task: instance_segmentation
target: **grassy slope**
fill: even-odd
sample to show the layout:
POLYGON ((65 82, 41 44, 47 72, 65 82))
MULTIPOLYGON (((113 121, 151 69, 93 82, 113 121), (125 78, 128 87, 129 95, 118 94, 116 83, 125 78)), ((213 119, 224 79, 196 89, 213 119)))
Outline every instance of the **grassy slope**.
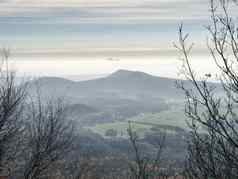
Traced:
MULTIPOLYGON (((94 127, 89 128, 98 134, 104 135, 107 129, 113 129, 117 130, 119 136, 122 134, 124 138, 127 134, 128 122, 129 121, 139 122, 139 124, 137 123, 132 123, 135 130, 141 135, 150 130, 153 126, 151 125, 140 124, 141 121, 142 123, 144 122, 149 123, 157 125, 166 125, 180 127, 186 129, 186 124, 185 119, 184 112, 182 107, 172 107, 171 109, 157 113, 154 114, 150 113, 141 114, 137 116, 130 118, 129 118, 122 122, 118 122, 102 124, 98 124, 94 127)), ((169 131, 167 132, 171 132, 173 131, 169 131)))

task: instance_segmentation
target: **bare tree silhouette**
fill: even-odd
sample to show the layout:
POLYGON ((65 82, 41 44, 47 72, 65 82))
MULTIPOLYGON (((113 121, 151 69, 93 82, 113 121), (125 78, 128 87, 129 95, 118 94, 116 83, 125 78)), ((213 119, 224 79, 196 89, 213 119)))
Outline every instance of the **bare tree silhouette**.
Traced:
POLYGON ((220 96, 216 92, 216 86, 208 82, 212 75, 208 72, 204 77, 199 78, 192 67, 190 58, 193 45, 187 45, 189 34, 184 34, 182 24, 179 29, 179 43, 175 46, 182 55, 184 64, 183 69, 183 73, 192 85, 191 89, 182 83, 178 83, 179 87, 185 92, 187 102, 185 112, 189 119, 188 123, 191 130, 191 136, 188 149, 188 158, 186 164, 186 176, 189 178, 195 178, 197 179, 238 178, 238 121, 237 111, 238 79, 237 69, 238 59, 238 36, 237 23, 231 12, 231 8, 238 10, 237 2, 225 0, 210 0, 211 21, 211 25, 207 27, 211 37, 208 41, 208 49, 216 65, 220 72, 220 78, 221 86, 217 87, 224 92, 220 96))
POLYGON ((8 49, 2 49, 1 52, 2 57, 0 71, 0 174, 7 170, 10 172, 16 161, 16 158, 19 152, 17 148, 20 143, 20 136, 22 132, 23 126, 22 127, 23 116, 24 102, 26 94, 26 84, 16 84, 15 73, 9 69, 8 64, 8 59, 10 54, 8 49))
POLYGON ((64 162, 66 155, 70 150, 74 139, 74 130, 73 123, 66 119, 64 110, 64 106, 61 101, 50 101, 46 103, 41 102, 40 97, 37 102, 33 102, 29 108, 29 112, 27 113, 26 130, 24 137, 25 141, 25 150, 23 163, 23 171, 25 179, 35 179, 39 178, 43 176, 47 176, 53 169, 53 173, 56 173, 56 163, 64 162))
POLYGON ((134 162, 129 165, 132 176, 133 179, 149 179, 152 175, 154 178, 153 174, 156 173, 156 176, 159 176, 159 169, 161 160, 161 156, 164 148, 165 140, 165 134, 161 134, 157 142, 157 149, 156 156, 152 158, 152 159, 145 155, 143 153, 140 148, 139 138, 137 134, 133 129, 131 123, 132 122, 129 122, 128 133, 130 142, 133 150, 133 154, 135 155, 135 159, 134 162))

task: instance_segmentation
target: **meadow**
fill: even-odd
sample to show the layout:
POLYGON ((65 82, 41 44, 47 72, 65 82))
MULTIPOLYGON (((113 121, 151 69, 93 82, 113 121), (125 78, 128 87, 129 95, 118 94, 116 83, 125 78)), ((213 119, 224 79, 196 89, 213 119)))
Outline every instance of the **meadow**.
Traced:
POLYGON ((177 128, 187 129, 186 120, 186 118, 184 114, 184 110, 182 106, 172 106, 170 109, 162 111, 158 113, 142 113, 136 116, 129 118, 128 118, 123 121, 105 123, 101 124, 97 124, 93 127, 89 127, 90 130, 103 136, 105 136, 106 131, 112 129, 116 131, 117 131, 117 136, 120 137, 126 137, 127 135, 127 130, 129 126, 130 123, 134 131, 136 131, 138 135, 143 135, 148 132, 152 132, 153 128, 157 128, 161 130, 165 130, 167 132, 171 133, 175 132, 173 127, 177 128))

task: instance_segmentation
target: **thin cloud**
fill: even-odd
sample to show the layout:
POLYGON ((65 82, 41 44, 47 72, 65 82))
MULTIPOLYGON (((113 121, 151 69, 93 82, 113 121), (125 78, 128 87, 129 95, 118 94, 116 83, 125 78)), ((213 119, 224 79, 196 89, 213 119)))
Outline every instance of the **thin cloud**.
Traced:
POLYGON ((166 0, 152 0, 148 1, 144 0, 138 0, 137 2, 126 0, 92 0, 69 0, 65 1, 61 0, 43 0, 39 1, 27 0, 5 0, 0 7, 0 23, 5 23, 4 18, 8 18, 8 23, 53 23, 60 23, 64 24, 71 23, 100 23, 104 22, 109 23, 148 23, 159 22, 163 23, 167 20, 169 23, 184 20, 197 20, 204 21, 208 16, 208 9, 206 4, 193 0, 182 0, 178 3, 174 0, 164 1, 166 0))

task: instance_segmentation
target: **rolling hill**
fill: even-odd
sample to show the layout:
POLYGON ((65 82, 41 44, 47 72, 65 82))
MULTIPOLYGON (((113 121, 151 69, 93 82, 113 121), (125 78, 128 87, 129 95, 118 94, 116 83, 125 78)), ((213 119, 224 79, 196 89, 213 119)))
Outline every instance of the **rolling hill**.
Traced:
MULTIPOLYGON (((100 123, 123 121, 134 116, 145 113, 158 113, 166 110, 168 111, 172 103, 176 103, 183 105, 181 102, 184 98, 184 94, 175 86, 176 79, 164 78, 150 75, 142 72, 136 71, 119 70, 106 77, 90 80, 77 82, 69 80, 63 78, 49 77, 40 78, 31 82, 30 85, 30 93, 33 94, 37 91, 40 91, 42 97, 47 99, 56 97, 56 98, 60 97, 65 99, 69 105, 68 110, 72 117, 73 118, 79 120, 82 124, 93 125, 100 123)), ((187 85, 188 81, 184 81, 185 85, 187 85)))
POLYGON ((147 100, 151 100, 151 98, 158 99, 179 99, 183 96, 175 86, 175 79, 164 78, 160 77, 153 76, 142 72, 134 71, 120 70, 106 77, 92 80, 76 82, 61 78, 57 78, 49 77, 40 78, 32 82, 33 86, 39 87, 44 94, 51 95, 55 96, 68 97, 75 100, 80 100, 87 98, 88 100, 93 98, 97 98, 111 99, 115 98, 136 100, 140 99, 147 100))

